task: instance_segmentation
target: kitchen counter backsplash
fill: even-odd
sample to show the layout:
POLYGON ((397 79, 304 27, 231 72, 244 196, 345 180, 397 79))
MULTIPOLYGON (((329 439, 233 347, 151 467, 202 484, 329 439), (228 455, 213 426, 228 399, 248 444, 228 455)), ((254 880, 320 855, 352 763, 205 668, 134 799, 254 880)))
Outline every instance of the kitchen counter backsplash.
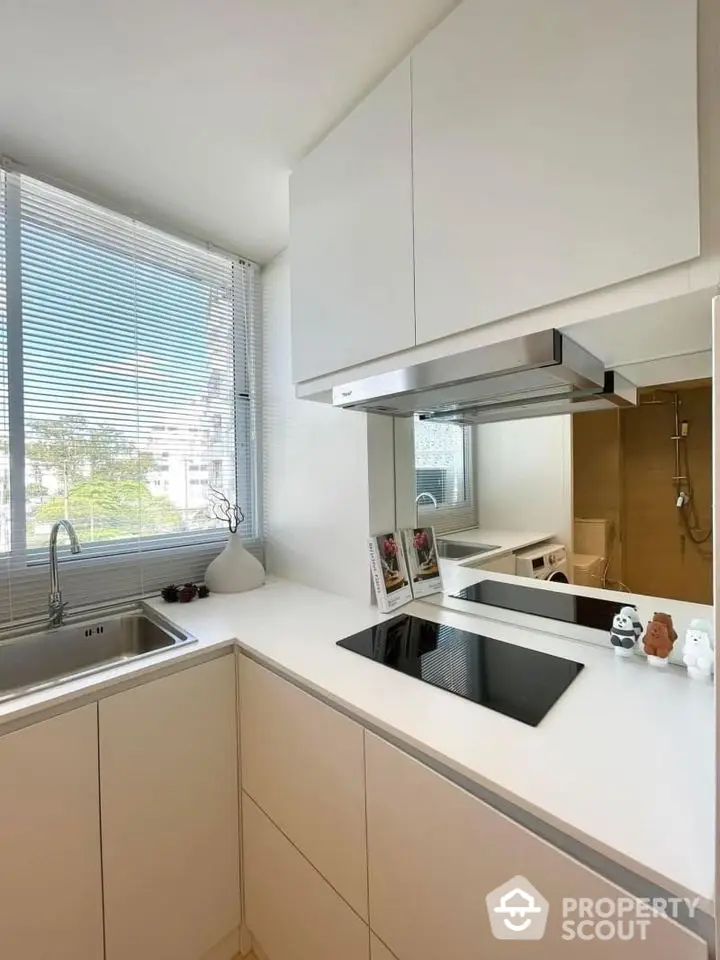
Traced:
POLYGON ((451 595, 484 579, 491 579, 506 583, 527 585, 539 589, 609 601, 618 604, 618 610, 625 606, 633 606, 636 610, 643 632, 635 649, 635 657, 646 660, 642 642, 645 629, 657 614, 668 614, 671 618, 677 637, 669 657, 669 662, 684 669, 683 655, 686 631, 698 620, 714 623, 714 612, 712 606, 569 584, 569 585, 529 578, 522 578, 464 567, 462 563, 441 559, 441 565, 445 594, 426 598, 426 602, 465 613, 523 627, 527 629, 556 634, 560 631, 569 638, 613 650, 610 638, 610 628, 606 631, 585 628, 498 607, 456 599, 451 595))

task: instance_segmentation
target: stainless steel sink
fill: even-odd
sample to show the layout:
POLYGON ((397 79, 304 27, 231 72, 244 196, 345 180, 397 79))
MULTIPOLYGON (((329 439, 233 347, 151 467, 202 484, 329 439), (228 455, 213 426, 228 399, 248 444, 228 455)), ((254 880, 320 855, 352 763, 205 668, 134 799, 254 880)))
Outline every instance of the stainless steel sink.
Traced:
POLYGON ((54 629, 41 629, 35 632, 0 641, 0 702, 7 700, 72 679, 94 673, 124 662, 136 660, 169 649, 196 642, 193 638, 166 622, 152 619, 140 607, 119 614, 80 620, 54 629))
POLYGON ((468 544, 439 540, 438 543, 438 553, 440 558, 451 559, 462 559, 470 556, 477 555, 499 549, 497 545, 479 544, 468 544))

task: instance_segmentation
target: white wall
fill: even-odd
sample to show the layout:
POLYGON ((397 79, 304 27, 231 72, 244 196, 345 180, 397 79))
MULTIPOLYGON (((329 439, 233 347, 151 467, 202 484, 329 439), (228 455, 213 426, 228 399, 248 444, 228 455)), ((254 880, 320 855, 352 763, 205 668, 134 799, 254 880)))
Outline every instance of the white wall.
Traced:
POLYGON ((518 531, 546 532, 571 548, 573 523, 572 482, 572 421, 570 415, 480 425, 476 429, 476 486, 480 527, 518 531))
POLYGON ((263 392, 264 502, 267 564, 269 572, 319 588, 365 601, 370 597, 367 539, 371 524, 377 531, 394 527, 394 472, 392 442, 392 420, 348 411, 341 411, 321 403, 296 399, 291 377, 290 354, 290 310, 289 255, 284 252, 263 270, 263 392))

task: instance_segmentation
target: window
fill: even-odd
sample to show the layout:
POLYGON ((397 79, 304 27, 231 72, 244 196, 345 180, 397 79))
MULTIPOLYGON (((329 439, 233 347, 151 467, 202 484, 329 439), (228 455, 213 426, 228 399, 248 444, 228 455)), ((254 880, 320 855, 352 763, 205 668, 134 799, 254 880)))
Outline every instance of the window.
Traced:
POLYGON ((416 495, 427 494, 418 502, 419 516, 422 522, 435 527, 440 532, 466 529, 477 525, 477 514, 474 497, 473 480, 472 435, 471 428, 457 424, 415 419, 415 461, 416 495))
MULTIPOLYGON (((84 553, 66 565, 67 571, 99 559, 109 581, 100 592, 120 596, 152 589, 161 564, 175 564, 162 583, 184 576, 198 578, 227 530, 209 514, 206 481, 191 481, 188 474, 206 470, 212 457, 214 485, 243 508, 246 518, 242 531, 250 542, 258 539, 256 422, 255 299, 256 268, 251 264, 189 243, 18 173, 0 170, 0 551, 7 573, 0 572, 0 593, 9 581, 10 618, 41 612, 34 588, 28 593, 27 584, 38 580, 52 522, 63 517, 74 522, 84 553)), ((0 620, 8 618, 0 597, 0 620)))

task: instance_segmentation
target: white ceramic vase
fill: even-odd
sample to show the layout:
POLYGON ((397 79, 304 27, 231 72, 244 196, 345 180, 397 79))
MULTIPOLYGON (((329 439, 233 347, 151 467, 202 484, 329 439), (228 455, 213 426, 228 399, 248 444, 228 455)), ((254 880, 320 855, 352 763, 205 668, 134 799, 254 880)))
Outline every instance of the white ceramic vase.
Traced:
POLYGON ((225 548, 208 566, 205 577, 205 582, 211 593, 239 593, 254 589, 262 585, 265 580, 265 571, 260 561, 247 551, 242 541, 241 535, 237 532, 230 534, 225 548))

